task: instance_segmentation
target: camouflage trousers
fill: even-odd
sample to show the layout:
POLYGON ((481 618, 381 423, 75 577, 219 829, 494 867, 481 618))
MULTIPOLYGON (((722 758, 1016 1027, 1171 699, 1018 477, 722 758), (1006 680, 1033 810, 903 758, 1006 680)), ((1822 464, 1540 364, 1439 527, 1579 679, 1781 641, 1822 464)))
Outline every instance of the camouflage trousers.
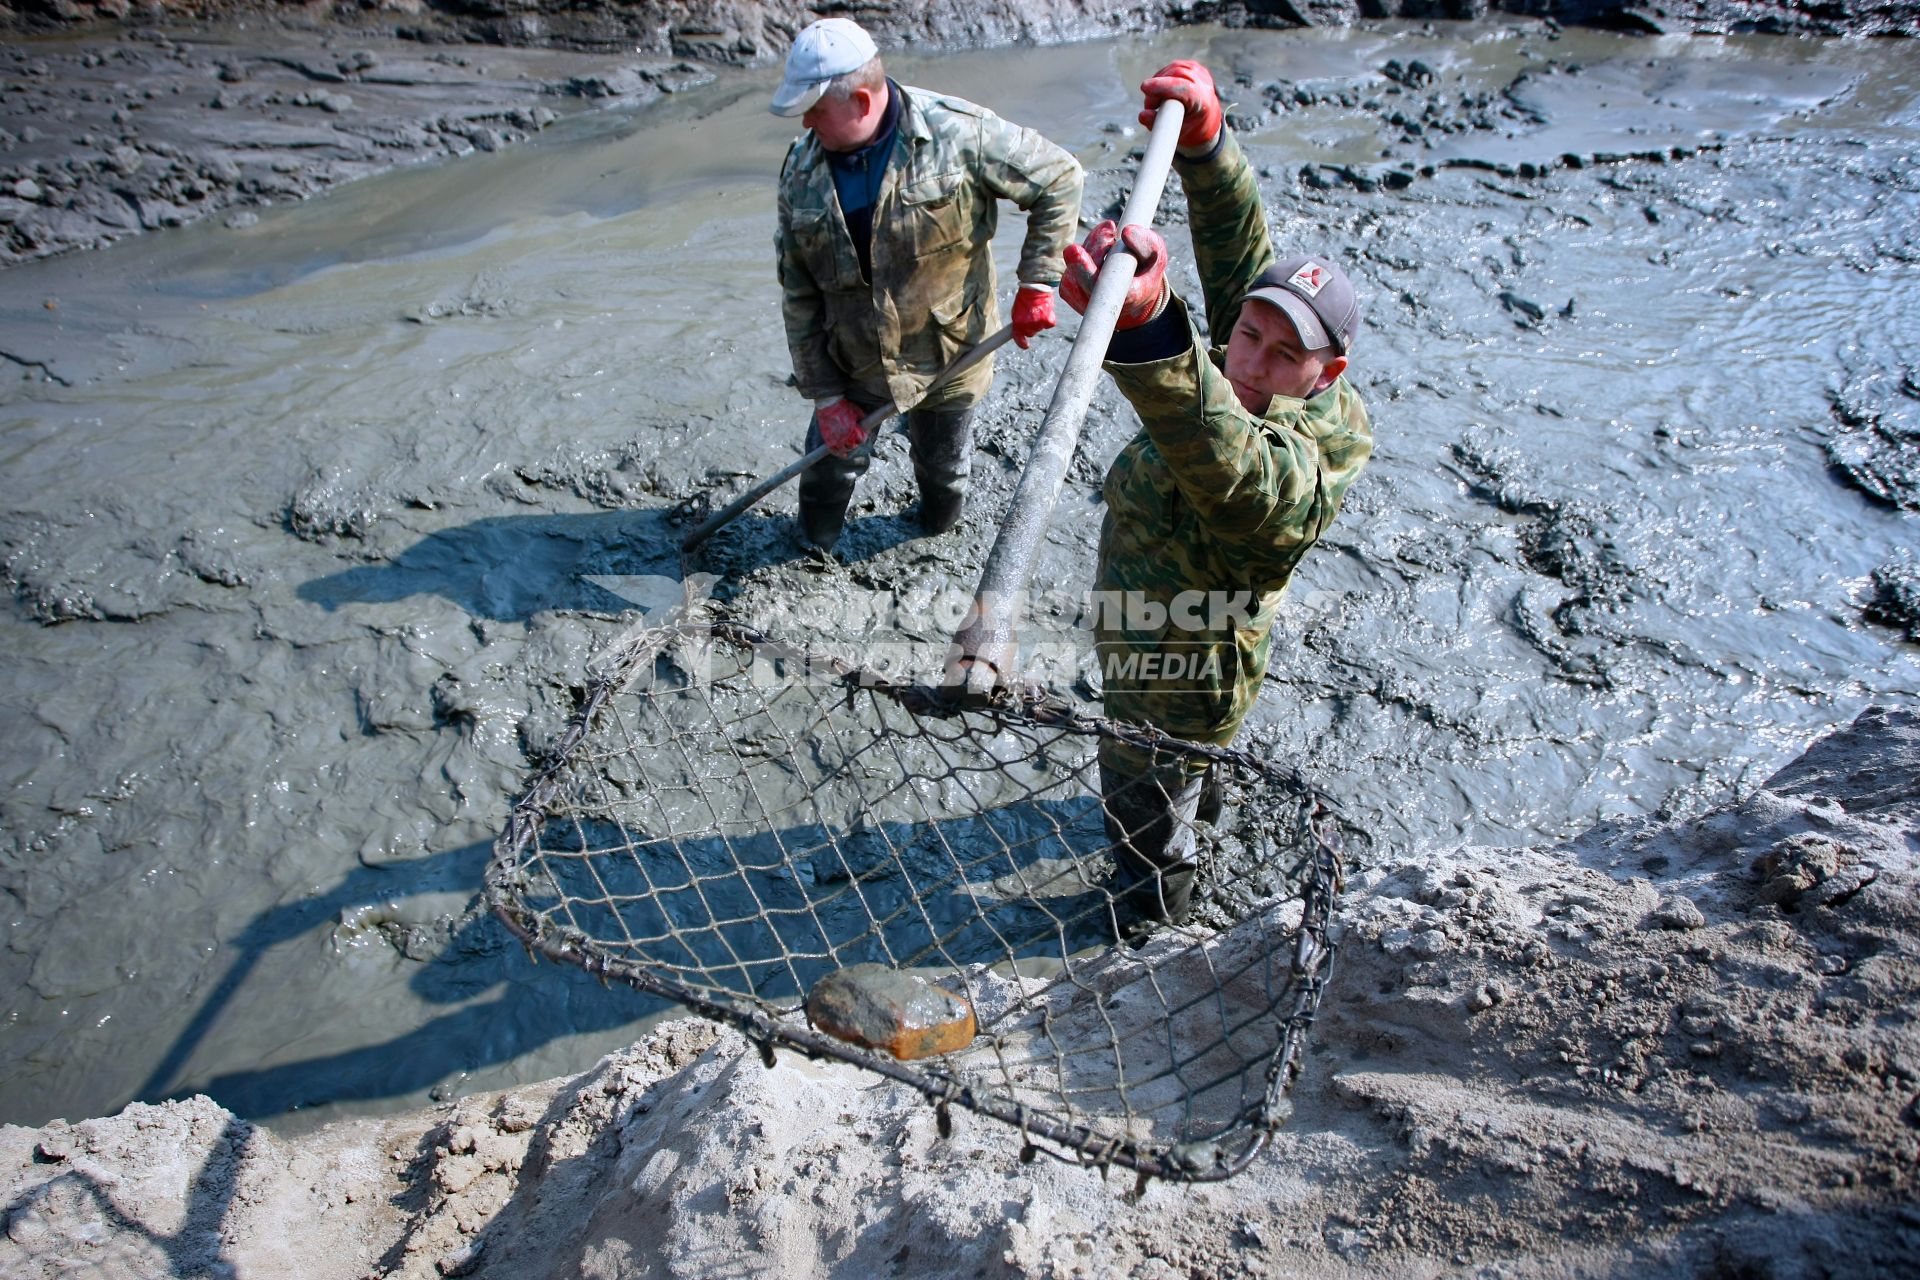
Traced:
POLYGON ((1197 822, 1216 822, 1222 811, 1222 797, 1217 777, 1207 763, 1186 758, 1167 759, 1104 738, 1099 745, 1099 765, 1105 828, 1116 858, 1115 899, 1121 910, 1147 920, 1182 923, 1189 913, 1199 871, 1197 822))
MULTIPOLYGON (((931 532, 941 532, 958 520, 970 473, 972 449, 971 428, 972 406, 956 408, 916 409, 905 414, 909 448, 921 501, 921 523, 931 532)), ((871 449, 864 448, 849 458, 827 457, 802 474, 799 495, 802 530, 813 544, 830 549, 839 536, 856 483, 871 464, 871 449)), ((806 445, 808 452, 821 444, 817 418, 809 424, 806 445)), ((863 414, 876 406, 861 404, 863 414)))

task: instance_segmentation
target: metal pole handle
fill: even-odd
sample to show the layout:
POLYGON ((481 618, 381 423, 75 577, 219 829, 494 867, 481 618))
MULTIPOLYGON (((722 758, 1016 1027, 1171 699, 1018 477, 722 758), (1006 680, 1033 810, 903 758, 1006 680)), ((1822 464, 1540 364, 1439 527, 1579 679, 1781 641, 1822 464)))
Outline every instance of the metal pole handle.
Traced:
MULTIPOLYGON (((1011 677, 1017 652, 1015 617, 1031 578, 1038 550, 1075 451, 1113 330, 1138 264, 1136 258, 1118 241, 1103 260, 1076 337, 1011 504, 1010 512, 991 550, 968 615, 954 637, 947 664, 946 684, 968 697, 982 698, 1011 677)), ((1121 225, 1150 225, 1162 195, 1184 118, 1184 104, 1170 100, 1160 105, 1135 185, 1121 217, 1121 225)))

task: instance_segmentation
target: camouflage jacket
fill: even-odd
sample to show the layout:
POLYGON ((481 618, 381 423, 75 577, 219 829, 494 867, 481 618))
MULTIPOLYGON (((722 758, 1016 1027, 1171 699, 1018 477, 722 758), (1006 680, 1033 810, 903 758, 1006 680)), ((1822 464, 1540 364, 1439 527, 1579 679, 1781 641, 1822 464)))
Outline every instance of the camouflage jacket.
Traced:
MULTIPOLYGON (((864 278, 823 149, 810 131, 792 144, 782 168, 776 237, 785 326, 798 390, 810 400, 841 393, 878 404, 890 399, 903 410, 920 405, 929 382, 958 355, 1000 327, 991 250, 1001 198, 1028 212, 1026 234, 1017 273, 1021 283, 1053 285, 1061 275, 1061 254, 1076 226, 1083 171, 1071 155, 1043 137, 963 100, 905 86, 893 152, 877 199, 871 244, 872 282, 864 278)), ((989 360, 941 391, 927 408, 968 406, 983 395, 992 378, 989 360)))
POLYGON ((1120 453, 1106 475, 1096 603, 1105 713, 1117 719, 1149 723, 1184 739, 1221 744, 1230 741, 1258 695, 1268 661, 1271 625, 1295 565, 1331 523, 1373 448, 1368 414, 1345 377, 1308 400, 1276 395, 1258 416, 1242 408, 1224 372, 1225 348, 1247 286, 1275 257, 1252 169, 1229 132, 1213 156, 1197 162, 1179 161, 1214 346, 1195 331, 1179 297, 1170 301, 1194 339, 1187 350, 1163 360, 1106 366, 1139 415, 1144 428, 1120 453))

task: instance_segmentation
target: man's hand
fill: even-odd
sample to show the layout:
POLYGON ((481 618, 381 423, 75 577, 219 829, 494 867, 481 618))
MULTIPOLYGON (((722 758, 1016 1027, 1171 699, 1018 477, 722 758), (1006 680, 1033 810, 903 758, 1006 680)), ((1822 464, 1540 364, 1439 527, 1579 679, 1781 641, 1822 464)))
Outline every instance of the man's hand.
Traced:
POLYGON ((1180 150, 1194 152, 1210 150, 1218 137, 1222 124, 1222 104, 1208 68, 1195 61, 1179 60, 1170 64, 1142 83, 1145 106, 1138 119, 1150 129, 1153 125, 1160 105, 1168 100, 1181 101, 1186 111, 1178 141, 1180 150))
POLYGON ((1022 349, 1028 349, 1030 339, 1042 331, 1055 327, 1056 321, 1052 290, 1044 286, 1022 284, 1014 298, 1012 324, 1014 341, 1022 349))
POLYGON ((831 453, 840 458, 848 457, 867 441, 868 434, 862 423, 863 415, 858 406, 843 397, 834 397, 820 402, 816 405, 815 417, 821 439, 831 453))
POLYGON ((1096 226, 1082 245, 1069 245, 1064 252, 1065 272, 1060 287, 1060 295, 1076 313, 1084 314, 1100 266, 1117 241, 1138 261, 1115 327, 1118 331, 1136 328, 1154 318, 1163 307, 1166 294, 1165 280, 1166 250, 1164 239, 1149 227, 1130 225, 1121 230, 1111 218, 1096 226))

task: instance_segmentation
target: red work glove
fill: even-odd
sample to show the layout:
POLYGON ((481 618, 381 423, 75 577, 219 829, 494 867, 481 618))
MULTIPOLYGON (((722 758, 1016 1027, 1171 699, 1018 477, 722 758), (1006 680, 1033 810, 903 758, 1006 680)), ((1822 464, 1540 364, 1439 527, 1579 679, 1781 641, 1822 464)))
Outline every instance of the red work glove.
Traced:
POLYGON ((1064 252, 1065 270, 1059 294, 1076 313, 1084 314, 1101 263, 1118 240, 1138 261, 1115 327, 1120 331, 1137 327, 1154 318, 1164 305, 1166 252, 1164 239, 1150 228, 1133 224, 1121 229, 1109 218, 1094 228, 1082 245, 1069 245, 1064 252))
POLYGON ((1181 101, 1186 112, 1178 139, 1178 148, 1191 151, 1209 149, 1217 138, 1222 125, 1222 104, 1208 68, 1195 61, 1179 60, 1170 64, 1142 83, 1145 106, 1138 119, 1149 128, 1154 124, 1159 106, 1169 100, 1181 101))
POLYGON ((848 457, 867 441, 868 434, 861 422, 864 416, 858 406, 842 396, 819 402, 816 408, 815 417, 821 439, 831 453, 840 458, 848 457))
POLYGON ((1056 321, 1052 289, 1036 285, 1021 285, 1014 298, 1012 324, 1014 341, 1021 349, 1028 349, 1030 339, 1040 332, 1055 327, 1056 321))

